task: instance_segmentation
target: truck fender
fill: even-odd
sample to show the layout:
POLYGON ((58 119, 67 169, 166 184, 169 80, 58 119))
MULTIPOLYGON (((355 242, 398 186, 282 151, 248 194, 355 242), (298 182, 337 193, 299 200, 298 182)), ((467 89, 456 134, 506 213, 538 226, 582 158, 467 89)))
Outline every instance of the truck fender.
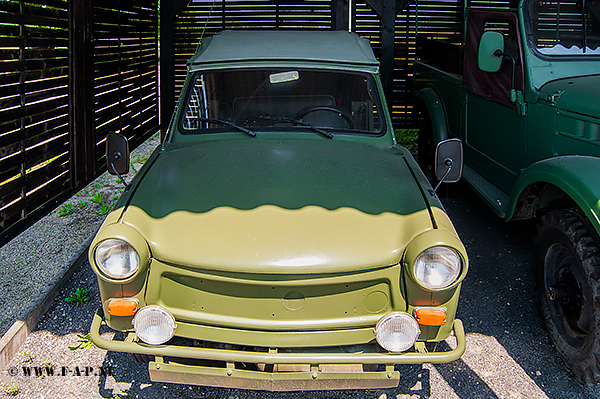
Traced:
POLYGON ((597 176, 600 169, 600 157, 570 155, 551 158, 534 163, 521 173, 513 189, 506 219, 509 220, 513 218, 520 201, 522 202, 532 186, 536 184, 549 184, 561 190, 575 202, 593 226, 598 234, 600 234, 600 181, 597 176))
POLYGON ((426 108, 430 118, 434 142, 437 143, 448 138, 448 134, 447 121, 445 109, 443 102, 437 92, 432 87, 427 87, 422 89, 416 94, 414 102, 416 111, 423 110, 423 106, 426 108))

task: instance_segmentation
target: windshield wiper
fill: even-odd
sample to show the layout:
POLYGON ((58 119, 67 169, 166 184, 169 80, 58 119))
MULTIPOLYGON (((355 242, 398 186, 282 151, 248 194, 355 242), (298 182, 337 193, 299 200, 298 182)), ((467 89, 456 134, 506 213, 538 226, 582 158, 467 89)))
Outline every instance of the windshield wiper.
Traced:
POLYGON ((294 125, 298 125, 310 128, 310 129, 323 135, 330 139, 334 138, 332 134, 324 130, 314 126, 307 122, 301 119, 297 119, 293 118, 278 116, 280 117, 263 116, 259 116, 260 119, 277 121, 282 122, 291 123, 294 125))
POLYGON ((256 133, 253 131, 249 129, 240 126, 228 121, 219 119, 209 118, 200 117, 196 119, 201 122, 205 122, 214 123, 225 125, 235 128, 251 136, 252 137, 256 137, 256 133))

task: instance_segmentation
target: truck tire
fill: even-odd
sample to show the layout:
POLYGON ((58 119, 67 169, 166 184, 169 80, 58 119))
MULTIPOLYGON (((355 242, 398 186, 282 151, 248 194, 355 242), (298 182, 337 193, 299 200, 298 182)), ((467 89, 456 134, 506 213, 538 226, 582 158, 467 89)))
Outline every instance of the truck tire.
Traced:
POLYGON ((600 383, 600 240, 584 215, 574 209, 553 211, 542 217, 539 225, 535 253, 535 258, 537 269, 536 276, 540 309, 549 336, 559 355, 581 383, 600 383))
POLYGON ((429 114, 425 111, 419 111, 420 126, 417 139, 418 146, 418 163, 422 171, 431 184, 436 183, 434 165, 436 145, 433 136, 433 132, 431 120, 429 114))

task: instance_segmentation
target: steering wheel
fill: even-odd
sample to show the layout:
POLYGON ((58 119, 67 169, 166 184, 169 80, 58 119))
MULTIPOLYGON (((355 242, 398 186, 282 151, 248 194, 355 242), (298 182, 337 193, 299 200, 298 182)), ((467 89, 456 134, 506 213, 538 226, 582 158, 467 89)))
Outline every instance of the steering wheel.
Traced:
POLYGON ((336 114, 344 119, 347 123, 350 129, 354 129, 354 123, 352 119, 352 115, 344 108, 339 108, 331 106, 315 106, 309 107, 300 110, 296 116, 296 119, 304 119, 305 116, 311 113, 316 112, 322 111, 331 112, 336 114))

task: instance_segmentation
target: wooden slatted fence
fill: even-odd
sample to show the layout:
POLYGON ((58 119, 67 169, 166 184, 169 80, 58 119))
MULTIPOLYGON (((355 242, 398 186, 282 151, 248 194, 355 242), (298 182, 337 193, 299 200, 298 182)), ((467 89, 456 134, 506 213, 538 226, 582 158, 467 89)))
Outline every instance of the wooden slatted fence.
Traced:
POLYGON ((129 137, 134 147, 158 128, 158 1, 88 0, 93 7, 91 30, 93 61, 86 71, 71 71, 72 39, 79 33, 73 29, 76 16, 68 0, 1 0, 0 5, 0 246, 101 173, 104 168, 104 138, 109 130, 121 131, 129 137), (89 80, 94 83, 92 107, 81 107, 69 100, 73 93, 73 75, 91 74, 89 80), (73 174, 76 160, 75 152, 83 150, 79 143, 94 142, 94 168, 85 172, 83 181, 73 174), (74 131, 71 123, 74 114, 83 114, 90 128, 74 131))

